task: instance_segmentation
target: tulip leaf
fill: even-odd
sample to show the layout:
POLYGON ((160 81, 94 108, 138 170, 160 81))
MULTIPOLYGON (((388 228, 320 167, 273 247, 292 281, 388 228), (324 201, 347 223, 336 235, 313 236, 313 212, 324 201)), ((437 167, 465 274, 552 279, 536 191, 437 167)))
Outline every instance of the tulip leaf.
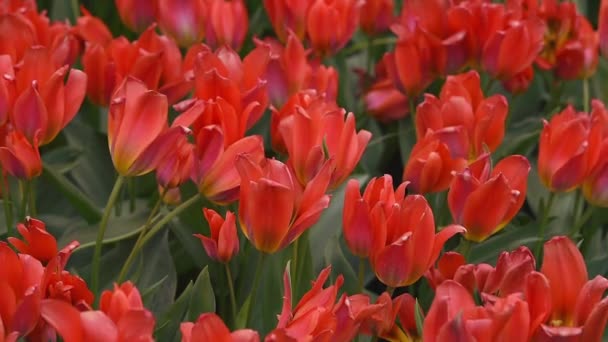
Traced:
POLYGON ((418 300, 419 299, 416 299, 415 306, 415 313, 414 311, 415 317, 416 327, 418 336, 423 336, 424 315, 423 311, 418 300))
POLYGON ((198 276, 194 284, 192 298, 191 298, 187 316, 188 320, 195 321, 201 313, 211 312, 215 312, 216 307, 215 296, 209 274, 208 266, 205 267, 198 276))
POLYGON ((186 287, 172 305, 161 317, 157 322, 155 334, 158 341, 180 341, 179 326, 187 312, 192 297, 193 283, 191 280, 186 287))
POLYGON ((471 249, 470 258, 470 263, 479 263, 483 262, 493 264, 495 263, 500 253, 504 251, 511 251, 521 246, 525 245, 533 252, 536 245, 539 240, 538 235, 538 223, 532 220, 526 224, 520 225, 510 224, 497 234, 492 236, 485 241, 474 245, 471 249))
POLYGON ((409 116, 398 121, 398 136, 400 152, 402 163, 406 165, 409 159, 411 152, 413 148, 416 143, 416 135, 415 128, 413 125, 409 116))
POLYGON ((325 253, 325 265, 332 265, 332 284, 336 278, 334 275, 342 275, 344 279, 343 291, 351 295, 359 292, 358 285, 358 280, 355 272, 350 262, 345 257, 341 246, 339 237, 335 235, 329 238, 329 242, 326 246, 325 253))

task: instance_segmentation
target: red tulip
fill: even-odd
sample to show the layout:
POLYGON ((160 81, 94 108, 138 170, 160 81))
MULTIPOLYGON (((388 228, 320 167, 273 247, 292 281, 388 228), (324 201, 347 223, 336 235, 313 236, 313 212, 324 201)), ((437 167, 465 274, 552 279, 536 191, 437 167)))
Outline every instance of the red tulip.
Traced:
MULTIPOLYGON (((601 207, 608 207, 608 161, 604 158, 600 158, 597 164, 593 169, 591 173, 584 181, 582 185, 582 190, 585 198, 590 204, 601 207)), ((600 155, 602 156, 608 154, 608 139, 604 138, 600 148, 600 155)))
POLYGON ((388 286, 393 287, 407 286, 415 282, 435 263, 444 244, 454 234, 467 232, 463 227, 456 225, 447 226, 436 235, 433 214, 424 197, 417 195, 410 195, 392 206, 390 215, 385 218, 380 217, 373 222, 374 230, 372 254, 370 260, 373 269, 379 280, 388 286))
POLYGON ((206 34, 206 41, 212 47, 220 47, 226 45, 237 51, 241 48, 249 27, 248 15, 246 7, 242 0, 207 0, 208 12, 209 17, 208 22, 208 26, 206 34))
POLYGON ((237 330, 231 333, 221 318, 214 313, 205 313, 200 315, 195 323, 187 322, 181 323, 180 328, 182 336, 181 342, 223 341, 221 342, 259 342, 259 336, 257 332, 249 329, 243 329, 237 330))
POLYGON ((604 57, 608 56, 608 1, 602 0, 601 3, 599 12, 598 25, 599 44, 601 52, 604 57))
MULTIPOLYGON (((404 169, 403 180, 410 182, 410 188, 417 193, 427 193, 443 191, 447 189, 452 179, 452 171, 458 172, 462 170, 467 166, 467 160, 459 156, 453 157, 447 144, 441 141, 439 135, 434 133, 426 136, 417 142, 412 149, 407 163, 404 169)), ((450 131, 451 135, 461 136, 462 132, 454 131, 450 131)))
POLYGON ((156 18, 160 27, 167 35, 172 37, 182 47, 186 48, 202 41, 205 35, 205 31, 208 20, 208 11, 205 0, 156 0, 156 18))
POLYGON ((307 29, 312 48, 320 56, 326 56, 335 54, 346 45, 354 33, 358 25, 360 8, 363 3, 356 0, 315 0, 311 6, 307 18, 307 29))
POLYGON ((155 6, 156 0, 115 0, 115 4, 122 22, 132 31, 137 32, 142 32, 151 24, 155 21, 155 6))
POLYGON ((385 303, 380 302, 380 298, 376 304, 370 304, 370 298, 364 294, 357 294, 350 296, 343 294, 338 301, 333 310, 336 318, 336 327, 331 340, 336 342, 343 341, 349 341, 356 337, 367 322, 380 312, 385 309, 385 303))
POLYGON ((397 120, 404 117, 409 113, 408 106, 408 97, 399 91, 395 86, 387 73, 385 63, 388 59, 384 58, 376 65, 375 72, 375 80, 369 88, 365 91, 363 99, 368 113, 375 118, 383 122, 389 122, 397 120))
POLYGON ((579 186, 591 172, 599 159, 600 155, 602 128, 600 122, 596 120, 592 120, 590 116, 585 113, 578 113, 570 106, 560 113, 552 117, 549 122, 544 121, 544 126, 540 136, 538 166, 538 173, 543 184, 552 191, 567 191, 572 190, 579 186))
POLYGON ((446 280, 455 280, 455 276, 460 267, 466 264, 466 261, 463 255, 459 254, 460 253, 450 251, 445 253, 438 259, 436 268, 430 268, 424 275, 427 280, 432 288, 435 289, 446 280))
POLYGON ((170 189, 176 188, 188 180, 192 176, 194 165, 194 146, 188 140, 191 131, 185 127, 181 126, 174 126, 173 131, 174 138, 166 139, 166 144, 172 144, 167 148, 172 153, 167 153, 164 158, 160 160, 156 169, 156 178, 160 187, 166 191, 170 189))
POLYGON ((531 18, 521 21, 515 21, 505 28, 494 32, 485 45, 483 50, 482 59, 482 63, 484 68, 491 76, 501 80, 508 80, 523 71, 531 65, 541 50, 543 45, 543 37, 545 29, 544 23, 539 18, 531 18))
MULTIPOLYGON (((82 6, 80 7, 82 15, 77 18, 77 23, 74 29, 76 35, 85 42, 97 44, 104 46, 110 43, 112 39, 112 34, 107 26, 101 19, 94 16, 82 6)), ((125 1, 121 2, 125 4, 125 1)))
POLYGON ((370 180, 362 196, 359 191, 359 182, 354 179, 349 180, 346 187, 344 202, 343 217, 343 234, 346 242, 351 252, 355 255, 361 257, 368 257, 373 251, 373 247, 372 243, 375 233, 373 223, 377 219, 376 215, 390 215, 393 205, 402 201, 405 195, 405 190, 407 183, 401 184, 396 192, 393 188, 393 183, 391 175, 385 175, 379 178, 374 178, 370 180))
POLYGON ((206 252, 210 258, 223 263, 229 262, 232 257, 239 253, 239 242, 236 230, 236 222, 234 214, 228 210, 224 220, 215 210, 204 208, 203 211, 205 218, 209 225, 211 236, 209 237, 199 234, 193 234, 200 239, 206 252))
POLYGON ((363 31, 370 36, 372 36, 387 30, 394 20, 393 10, 394 10, 394 0, 369 0, 361 7, 360 14, 360 26, 363 31))
POLYGON ((19 131, 11 131, 1 138, 4 140, 0 145, 0 162, 3 169, 14 177, 25 180, 30 180, 38 176, 42 173, 42 163, 38 146, 38 133, 34 137, 32 145, 25 136, 19 131))
POLYGON ((472 164, 462 172, 456 174, 451 183, 448 195, 448 203, 455 222, 467 228, 466 239, 478 242, 483 241, 500 230, 515 216, 522 206, 525 200, 527 187, 527 181, 530 165, 525 157, 517 155, 510 156, 503 159, 490 171, 490 155, 486 154, 472 164))
POLYGON ((545 279, 545 282, 533 283, 534 278, 528 280, 530 288, 537 291, 529 292, 528 298, 538 303, 547 303, 536 308, 542 324, 536 332, 538 340, 550 340, 560 336, 570 336, 582 341, 601 341, 608 316, 608 299, 603 299, 603 294, 608 288, 608 280, 600 275, 589 281, 585 263, 581 253, 570 239, 563 236, 558 236, 545 243, 543 263, 539 280, 545 279), (569 277, 563 277, 566 273, 569 277))
POLYGON ((306 33, 306 27, 308 12, 314 0, 297 0, 293 1, 283 0, 264 0, 264 6, 278 39, 284 42, 287 40, 289 31, 293 31, 300 40, 304 40, 306 33))
POLYGON ((224 147, 225 145, 222 130, 217 126, 206 126, 201 129, 195 138, 196 140, 194 151, 194 165, 193 180, 198 186, 199 192, 203 194, 207 199, 220 204, 225 204, 239 199, 239 186, 241 183, 241 177, 235 165, 235 161, 238 155, 245 154, 255 163, 259 163, 264 157, 263 139, 259 136, 248 136, 237 141, 228 147, 224 147))
POLYGON ((284 164, 276 160, 270 159, 263 160, 261 164, 248 156, 242 154, 237 157, 236 165, 241 177, 239 209, 239 218, 242 231, 245 235, 258 250, 267 253, 274 253, 286 247, 297 238, 307 229, 317 222, 323 210, 328 207, 330 198, 325 193, 329 185, 331 168, 331 162, 326 162, 317 175, 307 183, 305 187, 301 187, 288 167, 284 164))
POLYGON ((502 82, 503 87, 508 91, 513 94, 521 94, 527 90, 534 77, 534 69, 530 66, 519 73, 510 78, 503 81, 502 82))
POLYGON ((17 229, 23 238, 23 241, 13 237, 8 238, 9 243, 15 247, 20 253, 29 254, 43 263, 46 263, 57 255, 58 251, 57 246, 57 242, 53 236, 47 232, 44 222, 38 220, 30 217, 26 217, 25 224, 21 223, 17 224, 17 229))

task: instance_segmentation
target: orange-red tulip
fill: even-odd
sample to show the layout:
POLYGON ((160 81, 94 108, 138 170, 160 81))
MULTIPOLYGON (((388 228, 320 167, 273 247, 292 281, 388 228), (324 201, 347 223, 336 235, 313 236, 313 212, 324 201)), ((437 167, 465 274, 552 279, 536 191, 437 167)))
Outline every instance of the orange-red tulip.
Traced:
POLYGON ((274 159, 265 159, 259 166, 259 161, 253 160, 247 155, 242 154, 237 157, 236 166, 241 177, 239 209, 239 217, 241 229, 245 235, 258 250, 265 253, 274 253, 288 246, 306 230, 318 221, 322 211, 329 206, 330 197, 325 193, 329 185, 331 173, 331 162, 326 162, 317 175, 303 187, 299 185, 295 177, 286 165, 274 159))
POLYGON ((73 28, 76 35, 85 42, 97 44, 104 46, 110 43, 112 39, 112 34, 107 26, 101 19, 94 16, 82 6, 81 9, 82 15, 78 17, 76 26, 73 28))
POLYGON ((208 14, 208 23, 206 35, 206 43, 215 48, 226 45, 237 51, 240 50, 248 31, 249 25, 247 9, 242 0, 207 0, 208 14))
POLYGON ((201 42, 205 35, 208 20, 208 11, 205 0, 156 0, 156 18, 161 29, 181 46, 187 48, 197 43, 201 42))
POLYGON ((156 178, 160 188, 167 189, 175 188, 182 184, 190 178, 192 174, 194 165, 194 146, 188 140, 191 131, 183 126, 174 126, 174 137, 165 142, 172 145, 168 148, 171 153, 167 153, 164 158, 160 160, 156 169, 156 178))
POLYGON ((14 177, 25 180, 30 180, 38 176, 42 173, 42 162, 38 146, 38 133, 34 137, 33 144, 29 142, 27 138, 19 131, 12 131, 8 133, 0 133, 0 135, 5 134, 0 145, 0 162, 3 169, 14 177))
MULTIPOLYGON (((453 156, 447 144, 441 140, 443 138, 436 134, 432 133, 419 140, 413 147, 403 173, 403 180, 410 182, 410 187, 414 192, 423 194, 447 190, 452 179, 454 171, 458 172, 462 170, 467 166, 467 160, 459 156, 453 156)), ((455 136, 458 140, 462 135, 462 130, 453 130, 447 132, 451 136, 455 136)))
POLYGON ((259 342, 260 340, 257 332, 249 329, 242 329, 231 332, 219 316, 214 313, 205 313, 200 315, 195 323, 189 322, 180 323, 180 329, 182 336, 181 342, 200 342, 205 341, 238 342, 259 342))
POLYGON ((391 175, 385 175, 378 178, 374 178, 368 183, 362 196, 359 190, 359 182, 354 179, 349 180, 346 187, 345 193, 343 215, 343 234, 346 242, 351 252, 355 255, 361 257, 368 257, 372 252, 373 247, 372 243, 375 233, 373 222, 378 219, 373 216, 381 215, 388 216, 391 212, 393 205, 402 201, 405 195, 405 190, 407 183, 401 184, 396 192, 393 188, 393 181, 391 175))
POLYGON ((448 198, 449 207, 455 222, 464 226, 467 230, 465 238, 472 241, 479 242, 483 241, 503 228, 518 212, 524 203, 526 196, 528 174, 530 170, 530 164, 525 157, 518 155, 509 156, 503 159, 491 170, 490 154, 485 154, 463 171, 455 175, 451 183, 448 198))
POLYGON ((8 238, 9 243, 15 247, 20 253, 29 254, 43 263, 46 263, 57 255, 58 251, 57 246, 57 242, 53 236, 46 231, 46 225, 41 221, 30 217, 26 217, 25 224, 21 223, 17 224, 17 229, 22 236, 23 240, 13 237, 8 238))
POLYGON ((573 107, 569 106, 560 113, 551 118, 550 122, 544 121, 544 126, 540 137, 538 163, 538 173, 543 184, 552 191, 567 191, 572 190, 579 186, 591 172, 599 160, 603 127, 598 120, 593 120, 587 113, 577 113, 573 107))
POLYGON ((386 31, 394 21, 394 16, 393 12, 394 8, 394 0, 367 0, 360 10, 360 26, 363 31, 370 36, 386 31))
POLYGON ((423 196, 417 195, 409 195, 392 206, 390 214, 385 217, 380 216, 373 222, 374 230, 372 253, 370 257, 372 268, 379 280, 388 286, 393 287, 407 286, 417 281, 435 262, 446 241, 455 234, 467 232, 462 226, 452 225, 445 228, 435 235, 435 224, 432 211, 423 196))
POLYGON ((608 0, 602 0, 601 2, 598 21, 598 26, 599 44, 601 52, 604 57, 608 56, 608 0))
POLYGON ((137 32, 142 32, 151 24, 155 21, 155 10, 156 0, 115 0, 115 4, 122 22, 132 31, 137 32))
POLYGON ((365 90, 363 99, 365 104, 367 113, 382 122, 391 122, 403 118, 409 113, 408 104, 408 97, 397 89, 390 78, 387 72, 385 63, 388 59, 384 58, 375 66, 375 79, 369 88, 365 90))
POLYGON ((264 6, 278 39, 284 42, 287 40, 289 31, 293 31, 300 40, 304 39, 306 35, 306 27, 308 12, 314 0, 297 0, 293 1, 287 0, 264 0, 264 6))
POLYGON ((574 339, 584 341, 601 341, 608 317, 608 299, 603 298, 603 294, 608 288, 608 280, 600 275, 589 281, 586 265, 582 255, 571 239, 563 236, 553 238, 544 244, 544 255, 541 270, 542 274, 537 275, 538 280, 532 278, 528 280, 530 289, 527 300, 545 304, 536 308, 541 325, 536 332, 536 339, 541 340, 551 340, 559 336, 569 336, 574 339))
POLYGON ((209 225, 211 236, 209 237, 199 234, 193 235, 200 239, 207 254, 211 258, 220 262, 225 263, 229 262, 234 255, 238 254, 239 248, 239 242, 236 229, 236 221, 234 213, 227 211, 225 220, 217 212, 211 209, 204 208, 203 211, 205 218, 209 225))
MULTIPOLYGON (((608 207, 608 161, 604 158, 600 158, 597 164, 592 171, 590 175, 586 177, 582 185, 582 190, 585 198, 590 204, 601 207, 608 207)), ((600 148, 600 155, 605 156, 608 151, 608 139, 604 138, 600 148)))
POLYGON ((311 6, 307 18, 307 29, 312 48, 320 56, 326 56, 335 54, 347 44, 358 27, 360 8, 363 3, 357 0, 315 0, 311 6))

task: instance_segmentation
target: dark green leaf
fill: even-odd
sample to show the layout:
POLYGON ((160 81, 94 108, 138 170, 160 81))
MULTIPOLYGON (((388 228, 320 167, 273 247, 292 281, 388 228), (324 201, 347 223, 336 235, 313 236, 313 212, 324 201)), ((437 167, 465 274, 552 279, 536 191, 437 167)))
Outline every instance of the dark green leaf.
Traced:
POLYGON ((208 266, 207 266, 201 271, 194 284, 192 296, 189 307, 187 316, 190 321, 195 321, 201 313, 210 312, 215 312, 216 307, 215 296, 209 275, 208 266))

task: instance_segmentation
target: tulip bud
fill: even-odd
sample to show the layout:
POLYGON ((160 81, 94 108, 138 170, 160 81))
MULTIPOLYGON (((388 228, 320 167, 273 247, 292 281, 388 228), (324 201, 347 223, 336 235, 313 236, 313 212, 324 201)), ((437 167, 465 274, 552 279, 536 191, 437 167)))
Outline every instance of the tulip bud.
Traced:
POLYGON ((394 20, 393 10, 394 8, 394 0, 367 0, 360 10, 360 24, 361 28, 367 35, 372 36, 387 30, 394 20))
POLYGON ((45 223, 34 218, 26 217, 25 223, 18 223, 17 228, 24 241, 14 237, 9 237, 8 240, 20 253, 29 254, 43 263, 46 263, 53 258, 57 256, 58 251, 57 242, 53 236, 47 232, 45 223))
POLYGON ((155 0, 115 0, 116 7, 122 21, 130 30, 138 33, 143 31, 151 24, 155 21, 155 0))
POLYGON ((284 42, 288 39, 288 31, 292 31, 301 40, 305 39, 306 31, 306 26, 309 9, 315 0, 264 0, 264 6, 278 39, 284 42))
POLYGON ((315 0, 310 9, 307 19, 307 28, 308 34, 312 47, 319 56, 326 56, 334 54, 344 47, 351 38, 357 27, 359 19, 360 8, 363 3, 356 0, 315 0))
POLYGON ((206 34, 206 41, 212 47, 216 48, 226 45, 237 51, 240 50, 248 30, 248 15, 247 10, 242 0, 208 0, 208 28, 206 34))
POLYGON ((38 132, 34 136, 33 143, 30 143, 26 137, 20 131, 11 131, 3 137, 4 142, 0 146, 0 161, 2 168, 15 177, 24 180, 30 180, 38 176, 42 173, 42 163, 38 147, 38 132))
POLYGON ((187 48, 197 43, 201 42, 205 35, 205 31, 208 20, 208 10, 204 0, 156 0, 157 4, 156 10, 158 23, 163 31, 177 41, 180 46, 187 48))
POLYGON ((231 211, 227 211, 225 220, 215 211, 210 209, 204 208, 203 211, 205 218, 209 225, 211 236, 209 237, 199 234, 193 234, 200 239, 206 252, 210 258, 223 263, 229 262, 239 251, 239 242, 236 230, 236 225, 235 216, 231 211))

